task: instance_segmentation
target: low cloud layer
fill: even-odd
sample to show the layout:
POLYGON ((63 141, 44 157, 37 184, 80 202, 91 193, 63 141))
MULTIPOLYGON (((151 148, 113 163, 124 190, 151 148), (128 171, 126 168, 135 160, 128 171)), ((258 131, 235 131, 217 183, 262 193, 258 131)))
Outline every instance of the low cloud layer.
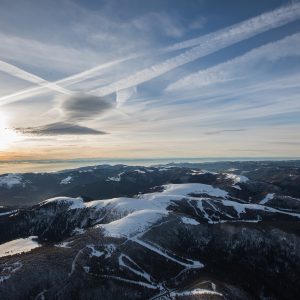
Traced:
POLYGON ((228 132, 242 132, 247 130, 245 129, 224 129, 226 130, 221 130, 206 132, 203 134, 208 135, 215 135, 228 132))
POLYGON ((15 128, 15 130, 24 134, 39 135, 47 135, 51 136, 60 135, 101 135, 106 134, 106 132, 97 130, 95 129, 70 123, 61 122, 57 122, 55 123, 48 124, 41 126, 33 127, 19 128, 15 128))

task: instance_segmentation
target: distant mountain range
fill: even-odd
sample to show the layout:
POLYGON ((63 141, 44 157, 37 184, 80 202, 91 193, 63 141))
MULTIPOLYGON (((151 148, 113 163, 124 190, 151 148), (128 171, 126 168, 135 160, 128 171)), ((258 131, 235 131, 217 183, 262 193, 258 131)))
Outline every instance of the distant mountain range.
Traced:
POLYGON ((7 174, 0 176, 0 276, 0 299, 242 299, 298 299, 300 295, 298 286, 300 275, 300 161, 253 162, 224 162, 193 164, 172 164, 149 167, 118 165, 103 165, 49 173, 7 174))

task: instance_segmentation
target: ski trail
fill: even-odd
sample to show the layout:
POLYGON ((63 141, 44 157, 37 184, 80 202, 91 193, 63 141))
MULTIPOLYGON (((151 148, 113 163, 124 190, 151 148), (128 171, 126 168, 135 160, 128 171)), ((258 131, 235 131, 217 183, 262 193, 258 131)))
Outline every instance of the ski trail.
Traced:
POLYGON ((138 285, 151 289, 159 289, 159 287, 154 285, 138 281, 131 280, 121 277, 110 275, 100 275, 100 277, 109 278, 121 281, 128 283, 132 283, 133 284, 138 285))
POLYGON ((124 254, 121 254, 119 257, 119 265, 129 269, 129 270, 135 274, 140 276, 146 279, 149 283, 153 283, 152 279, 151 281, 151 276, 146 272, 138 265, 128 256, 124 254), (124 262, 123 258, 126 258, 128 260, 139 269, 142 271, 139 271, 131 267, 124 262))
POLYGON ((190 263, 185 263, 176 259, 169 255, 167 253, 152 245, 136 238, 131 238, 130 240, 137 243, 142 246, 174 262, 184 267, 189 268, 201 268, 205 266, 201 263, 201 262, 188 259, 184 258, 182 258, 190 263))

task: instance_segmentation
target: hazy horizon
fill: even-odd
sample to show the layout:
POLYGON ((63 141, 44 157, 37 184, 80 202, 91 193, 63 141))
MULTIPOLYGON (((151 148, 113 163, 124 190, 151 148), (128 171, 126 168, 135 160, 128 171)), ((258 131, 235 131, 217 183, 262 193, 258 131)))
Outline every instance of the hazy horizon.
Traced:
POLYGON ((44 172, 53 172, 84 167, 107 164, 112 165, 122 164, 127 165, 147 166, 172 163, 202 163, 211 162, 234 161, 287 161, 300 160, 300 157, 180 157, 160 158, 139 158, 135 159, 125 158, 99 158, 79 159, 43 160, 18 160, 14 161, 12 160, 6 161, 0 160, 0 174, 13 173, 26 173, 31 172, 35 173, 44 172))

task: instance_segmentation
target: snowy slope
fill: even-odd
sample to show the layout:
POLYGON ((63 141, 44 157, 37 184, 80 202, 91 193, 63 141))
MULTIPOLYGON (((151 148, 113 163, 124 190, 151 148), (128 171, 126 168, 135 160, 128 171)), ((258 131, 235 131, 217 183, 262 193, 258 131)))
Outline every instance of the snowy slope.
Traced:
MULTIPOLYGON (((193 299, 257 299, 273 295, 274 286, 278 287, 278 293, 271 299, 281 299, 286 292, 287 299, 297 299, 297 284, 299 261, 297 229, 300 217, 297 198, 287 197, 278 186, 240 175, 202 171, 192 168, 184 170, 167 166, 149 169, 135 167, 125 172, 121 167, 101 179, 100 183, 92 176, 85 182, 87 190, 80 189, 69 197, 52 197, 33 206, 17 210, 2 206, 0 213, 0 236, 2 240, 0 247, 0 298, 18 300, 26 294, 31 299, 56 299, 59 292, 61 299, 73 299, 74 295, 81 299, 124 299, 124 295, 129 299, 193 299), (133 194, 131 188, 120 194, 118 189, 123 183, 140 187, 133 194), (89 191, 99 184, 98 197, 90 197, 89 191), (163 178, 171 169, 175 171, 167 179, 155 181, 159 177, 163 178), (104 197, 101 188, 114 191, 104 197), (41 245, 33 240, 36 235, 41 245), (90 187, 88 180, 96 184, 90 187)), ((74 171, 60 174, 54 182, 63 189, 53 195, 68 195, 67 190, 78 183, 78 174, 74 171)), ((22 184, 29 179, 24 175, 21 180, 21 185, 14 185, 21 194, 24 190, 22 184)), ((90 169, 80 170, 90 177, 90 169)))
POLYGON ((17 239, 0 245, 0 257, 11 255, 20 254, 18 253, 28 252, 40 246, 34 239, 38 237, 34 236, 30 236, 30 237, 22 239, 17 239))
POLYGON ((278 214, 291 217, 300 218, 300 214, 289 212, 258 204, 245 203, 231 198, 227 191, 221 189, 210 185, 198 183, 187 183, 183 184, 169 184, 163 186, 163 191, 138 195, 134 198, 124 197, 86 202, 80 197, 76 198, 60 197, 49 199, 40 203, 40 207, 54 204, 63 207, 68 211, 75 211, 76 215, 72 218, 85 217, 74 230, 79 230, 89 219, 97 228, 102 227, 108 235, 115 237, 129 237, 145 231, 158 221, 173 213, 172 207, 177 206, 189 206, 185 209, 191 210, 192 216, 185 216, 181 219, 184 224, 191 225, 196 225, 202 222, 214 223, 244 220, 248 221, 257 222, 273 214, 278 214), (83 215, 77 215, 77 211, 81 211, 83 215))

